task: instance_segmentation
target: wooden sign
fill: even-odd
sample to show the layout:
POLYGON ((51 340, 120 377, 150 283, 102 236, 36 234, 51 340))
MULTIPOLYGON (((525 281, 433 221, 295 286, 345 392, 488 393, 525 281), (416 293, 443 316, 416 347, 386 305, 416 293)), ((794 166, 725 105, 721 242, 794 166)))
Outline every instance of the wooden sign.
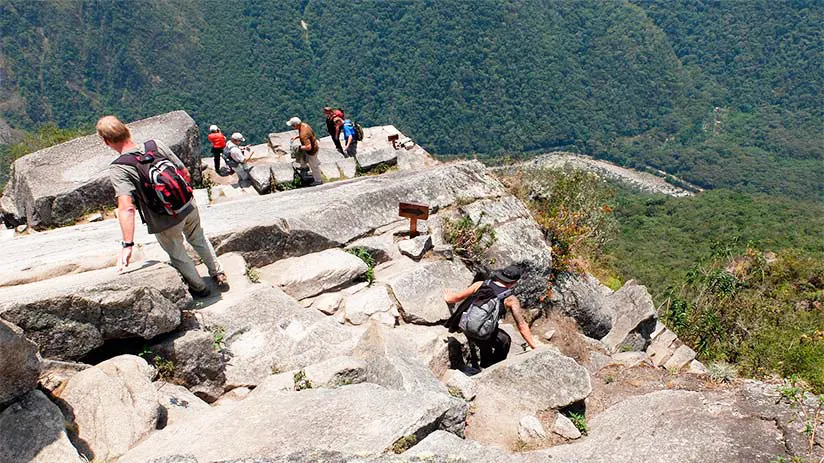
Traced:
POLYGON ((412 203, 405 203, 401 202, 399 205, 399 216, 411 219, 410 220, 410 237, 414 237, 417 236, 417 220, 426 220, 429 216, 429 207, 428 205, 412 203))

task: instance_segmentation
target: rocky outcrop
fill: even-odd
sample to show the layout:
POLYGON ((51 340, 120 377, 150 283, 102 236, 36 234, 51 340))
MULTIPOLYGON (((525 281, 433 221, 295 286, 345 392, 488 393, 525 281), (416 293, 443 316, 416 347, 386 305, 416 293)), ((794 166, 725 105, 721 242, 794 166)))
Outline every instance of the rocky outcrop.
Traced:
POLYGON ((166 411, 161 415, 158 427, 163 427, 189 419, 196 418, 205 411, 210 410, 211 406, 195 395, 188 389, 182 386, 161 381, 153 383, 158 392, 159 405, 166 411))
POLYGON ((218 351, 216 336, 224 334, 217 331, 213 332, 201 330, 191 330, 174 333, 150 347, 151 351, 174 365, 173 380, 178 383, 187 387, 192 392, 202 399, 210 403, 215 401, 223 394, 225 379, 223 358, 218 351))
POLYGON ((0 355, 0 409, 5 404, 30 391, 36 387, 41 370, 41 364, 38 352, 38 346, 25 338, 21 329, 12 324, 0 319, 0 355))
POLYGON ((526 308, 544 306, 551 269, 551 250, 544 239, 543 233, 524 205, 513 196, 505 195, 498 198, 480 200, 458 208, 462 214, 467 215, 474 223, 480 226, 488 225, 494 230, 496 238, 494 242, 483 254, 483 262, 479 270, 489 275, 492 270, 514 264, 520 264, 524 269, 523 276, 514 290, 514 294, 519 297, 526 308))
POLYGON ((307 254, 299 257, 283 259, 261 268, 259 273, 262 280, 273 284, 297 300, 317 295, 327 290, 346 285, 365 273, 368 269, 365 262, 352 254, 339 249, 329 249, 320 252, 307 254))
POLYGON ((641 461, 653 463, 708 462, 743 462, 770 461, 776 456, 785 454, 782 432, 773 421, 762 419, 755 415, 742 415, 725 395, 684 391, 660 391, 624 400, 589 421, 589 436, 577 443, 554 447, 538 453, 542 459, 560 463, 586 462, 625 463, 641 461))
POLYGON ((413 435, 419 440, 438 428, 458 431, 462 429, 466 406, 444 394, 413 393, 391 390, 372 384, 359 384, 333 389, 309 389, 298 392, 284 392, 256 390, 245 399, 231 407, 219 407, 204 414, 197 420, 191 420, 171 426, 155 433, 120 459, 120 463, 143 463, 152 459, 180 455, 188 455, 200 461, 217 461, 239 459, 246 457, 275 458, 312 448, 367 456, 381 454, 402 438, 413 435))
POLYGON ((584 334, 589 337, 599 339, 607 335, 612 328, 612 322, 615 316, 614 310, 606 304, 606 297, 613 292, 589 274, 564 273, 559 275, 553 287, 551 302, 552 307, 575 319, 584 334))
POLYGON ((646 288, 632 280, 628 281, 617 291, 612 291, 590 275, 563 273, 556 281, 553 287, 551 302, 552 307, 575 319, 585 335, 591 338, 600 339, 612 353, 622 349, 628 349, 642 352, 649 344, 657 322, 657 313, 651 297, 646 288))
MULTIPOLYGON (((101 142, 97 134, 79 138, 26 155, 13 163, 13 174, 3 192, 0 208, 3 214, 24 218, 29 225, 39 229, 63 225, 73 222, 87 212, 115 204, 114 191, 108 176, 107 167, 117 154, 101 142)), ((135 142, 141 143, 149 139, 157 139, 168 145, 189 169, 195 182, 200 180, 199 160, 200 154, 200 144, 197 127, 193 119, 184 111, 175 111, 128 124, 135 142)))
POLYGON ((278 289, 262 285, 256 285, 235 302, 228 304, 216 304, 197 311, 197 319, 200 326, 208 330, 219 330, 224 333, 222 354, 227 357, 225 372, 227 389, 242 386, 255 386, 272 373, 299 369, 333 357, 350 354, 358 335, 320 312, 304 308, 295 300, 278 289))
POLYGON ((26 337, 38 343, 43 356, 61 359, 76 359, 101 346, 107 340, 134 337, 149 339, 175 329, 180 323, 181 311, 191 300, 185 285, 176 270, 164 264, 145 263, 121 274, 109 269, 65 276, 26 285, 0 288, 0 317, 17 325, 25 332, 26 337))
POLYGON ((447 393, 446 387, 433 375, 431 370, 416 357, 414 345, 401 337, 393 334, 393 330, 382 326, 376 323, 372 323, 355 348, 352 355, 356 358, 366 362, 366 380, 372 383, 379 384, 388 388, 412 392, 424 392, 447 393))
POLYGON ((0 461, 7 463, 81 463, 88 461, 80 456, 67 435, 63 416, 59 408, 54 404, 40 391, 34 389, 0 413, 0 461))
POLYGON ((592 390, 589 372, 572 359, 550 349, 543 348, 512 357, 492 366, 472 378, 477 395, 473 403, 476 411, 469 423, 469 437, 481 442, 506 446, 516 439, 520 418, 524 415, 533 415, 541 411, 563 407, 585 399, 592 390))
MULTIPOLYGON (((428 204, 434 210, 454 204, 458 199, 467 200, 505 195, 503 187, 487 173, 481 163, 467 162, 443 166, 421 171, 400 172, 342 182, 334 182, 315 187, 244 199, 242 209, 235 203, 222 203, 201 208, 201 218, 204 229, 219 254, 234 251, 240 252, 251 266, 260 267, 281 259, 344 246, 360 238, 371 235, 384 226, 398 222, 398 203, 411 201, 428 204)), ((88 268, 89 263, 98 262, 97 267, 115 264, 116 244, 121 235, 117 221, 104 221, 79 227, 73 227, 17 238, 14 246, 0 246, 0 283, 49 277, 88 268)), ((136 241, 142 249, 156 245, 155 238, 137 226, 136 241)))
POLYGON ((142 358, 130 355, 123 355, 106 361, 80 372, 70 379, 60 395, 65 415, 76 427, 78 440, 85 448, 80 450, 91 460, 107 461, 121 455, 156 428, 160 414, 159 396, 151 380, 156 372, 142 358))
POLYGON ((400 304, 401 314, 406 322, 431 325, 446 320, 450 314, 449 309, 444 299, 444 289, 460 290, 472 283, 472 273, 459 261, 437 260, 413 264, 411 260, 406 259, 398 264, 381 269, 376 272, 377 281, 387 284, 400 304))
POLYGON ((675 197, 682 197, 693 196, 695 192, 704 191, 699 187, 691 185, 681 179, 674 178, 681 185, 688 185, 689 190, 670 184, 664 177, 673 177, 665 172, 658 171, 659 176, 618 166, 607 161, 594 159, 588 156, 566 152, 553 152, 536 157, 526 162, 505 167, 500 170, 509 171, 535 169, 551 169, 555 170, 568 169, 575 169, 593 172, 603 177, 626 185, 641 192, 663 194, 675 197))
POLYGON ((612 327, 607 335, 600 339, 613 353, 621 346, 626 345, 637 351, 644 350, 649 343, 650 337, 655 328, 657 319, 657 312, 651 297, 644 286, 638 284, 632 279, 624 284, 619 290, 607 297, 607 302, 614 313, 612 327), (629 336, 635 332, 634 338, 629 336))

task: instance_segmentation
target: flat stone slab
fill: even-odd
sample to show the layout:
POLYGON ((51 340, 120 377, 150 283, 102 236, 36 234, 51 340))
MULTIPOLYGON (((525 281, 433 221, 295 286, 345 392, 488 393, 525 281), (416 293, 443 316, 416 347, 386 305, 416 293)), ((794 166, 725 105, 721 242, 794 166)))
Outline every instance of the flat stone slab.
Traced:
POLYGON ((357 292, 347 297, 344 303, 346 321, 354 325, 360 325, 365 323, 370 320, 374 320, 393 327, 399 314, 397 305, 389 294, 388 289, 382 285, 375 285, 357 292))
POLYGON ((590 431, 587 437, 575 443, 559 446, 528 454, 537 462, 550 461, 560 463, 586 462, 603 463, 626 463, 642 461, 651 463, 722 462, 740 463, 770 461, 777 455, 785 455, 782 432, 773 421, 742 411, 725 395, 684 391, 664 390, 624 400, 591 419, 588 424, 590 431))
POLYGON ((424 394, 391 390, 372 384, 357 384, 333 389, 309 389, 298 392, 271 391, 263 386, 254 391, 245 399, 229 407, 218 407, 204 414, 200 418, 173 425, 155 433, 120 459, 120 463, 144 463, 149 460, 175 455, 187 455, 202 462, 238 459, 247 457, 274 458, 311 448, 356 454, 365 456, 382 454, 400 438, 412 435, 423 437, 435 429, 444 428, 456 431, 461 429, 466 407, 463 403, 443 394, 432 393, 424 394))
POLYGON ((367 149, 363 148, 359 145, 357 154, 355 156, 360 169, 364 171, 368 171, 376 167, 381 164, 390 165, 396 165, 398 155, 397 150, 392 148, 376 149, 367 149))
MULTIPOLYGON (((118 155, 106 146, 98 136, 95 134, 79 138, 26 155, 13 163, 14 175, 4 189, 0 206, 3 212, 23 218, 32 226, 38 229, 62 225, 73 222, 89 211, 115 205, 114 191, 108 176, 107 167, 118 155)), ((157 139, 169 146, 189 169, 195 182, 200 181, 200 144, 197 125, 185 111, 175 111, 127 124, 136 143, 140 144, 149 139, 157 139)))
POLYGON ((28 338, 40 345, 42 356, 62 359, 76 359, 102 345, 105 340, 133 337, 148 339, 173 330, 180 324, 181 312, 192 300, 185 285, 176 270, 165 264, 146 262, 130 266, 128 271, 119 274, 112 268, 77 274, 67 275, 49 280, 24 285, 0 288, 0 317, 21 327, 28 338))
POLYGON ((367 272, 368 267, 364 261, 352 254, 340 249, 329 249, 319 252, 281 260, 259 269, 260 280, 273 284, 297 299, 302 299, 319 294, 327 290, 345 285, 367 272))
MULTIPOLYGON (((322 186, 281 192, 273 195, 255 196, 229 203, 214 204, 200 209, 203 228, 219 253, 239 251, 250 265, 260 267, 281 259, 343 246, 388 224, 397 222, 398 202, 421 202, 436 208, 443 208, 455 203, 458 198, 472 198, 497 197, 505 194, 502 185, 487 173, 483 165, 476 162, 465 162, 435 167, 428 170, 403 172, 330 183, 322 186)), ((11 279, 52 277, 58 274, 68 273, 93 261, 102 261, 101 265, 113 265, 121 234, 117 221, 102 221, 15 238, 15 246, 0 246, 0 284, 11 279)), ((135 239, 138 244, 145 247, 157 242, 138 225, 135 239)))
POLYGON ((672 355, 663 366, 667 369, 673 371, 679 371, 688 365, 696 358, 696 351, 685 345, 681 345, 674 351, 672 355))

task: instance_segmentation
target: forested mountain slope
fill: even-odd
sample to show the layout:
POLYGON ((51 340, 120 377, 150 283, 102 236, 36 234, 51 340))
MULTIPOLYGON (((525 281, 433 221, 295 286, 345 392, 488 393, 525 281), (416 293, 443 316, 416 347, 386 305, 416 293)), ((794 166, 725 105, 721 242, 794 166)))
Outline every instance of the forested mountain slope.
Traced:
POLYGON ((630 2, 528 0, 515 4, 504 0, 458 1, 329 2, 311 0, 293 3, 265 0, 237 4, 213 0, 182 0, 142 3, 139 8, 116 7, 107 2, 0 0, 0 97, 0 115, 16 127, 30 129, 50 121, 69 128, 92 123, 100 113, 114 112, 129 120, 183 108, 202 124, 215 123, 258 140, 296 113, 320 126, 320 106, 338 103, 365 124, 392 123, 436 154, 497 156, 542 151, 561 146, 634 165, 650 165, 672 171, 706 187, 722 186, 824 199, 814 179, 822 173, 821 47, 820 25, 824 16, 820 2, 630 2), (791 185, 762 173, 772 169, 798 178, 791 185), (715 136, 713 107, 722 107, 723 129, 715 136))

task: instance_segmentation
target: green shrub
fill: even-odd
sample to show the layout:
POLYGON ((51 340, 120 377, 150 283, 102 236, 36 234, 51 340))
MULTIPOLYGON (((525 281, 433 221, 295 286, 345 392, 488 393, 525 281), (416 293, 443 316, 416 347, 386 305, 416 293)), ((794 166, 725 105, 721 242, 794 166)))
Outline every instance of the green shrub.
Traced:
POLYGON ((393 444, 392 449, 393 453, 398 454, 402 453, 414 446, 417 442, 417 437, 414 435, 407 435, 400 438, 393 444))
POLYGON ((494 229, 488 224, 481 225, 472 221, 469 216, 464 215, 455 220, 445 217, 442 222, 444 239, 453 246, 455 253, 461 257, 471 262, 478 263, 483 263, 483 254, 497 239, 494 229))
POLYGON ((371 253, 365 248, 361 247, 354 247, 347 250, 347 252, 354 255, 362 260, 367 265, 368 269, 363 275, 363 277, 368 283, 371 286, 374 281, 375 276, 374 273, 375 264, 375 260, 371 253))
POLYGON ((695 349, 701 359, 710 365, 722 379, 730 376, 723 363, 712 364, 708 362, 733 362, 743 376, 762 377, 776 374, 786 377, 797 375, 808 383, 814 392, 824 391, 824 279, 824 260, 788 250, 779 252, 767 262, 762 251, 749 249, 743 256, 732 256, 723 250, 715 253, 713 258, 697 265, 690 271, 679 289, 673 290, 661 308, 662 319, 686 343, 695 349))
MULTIPOLYGON (((588 271, 603 258, 605 246, 617 235, 617 221, 613 214, 613 207, 616 197, 615 191, 600 177, 590 172, 575 170, 536 169, 528 171, 521 171, 511 176, 506 176, 501 179, 513 194, 526 204, 541 227, 552 248, 553 256, 553 275, 567 271, 588 271)), ((603 275, 606 279, 615 278, 614 275, 603 275)))
POLYGON ((580 431, 582 435, 586 436, 588 433, 588 427, 584 413, 569 413, 568 417, 575 427, 580 431))

